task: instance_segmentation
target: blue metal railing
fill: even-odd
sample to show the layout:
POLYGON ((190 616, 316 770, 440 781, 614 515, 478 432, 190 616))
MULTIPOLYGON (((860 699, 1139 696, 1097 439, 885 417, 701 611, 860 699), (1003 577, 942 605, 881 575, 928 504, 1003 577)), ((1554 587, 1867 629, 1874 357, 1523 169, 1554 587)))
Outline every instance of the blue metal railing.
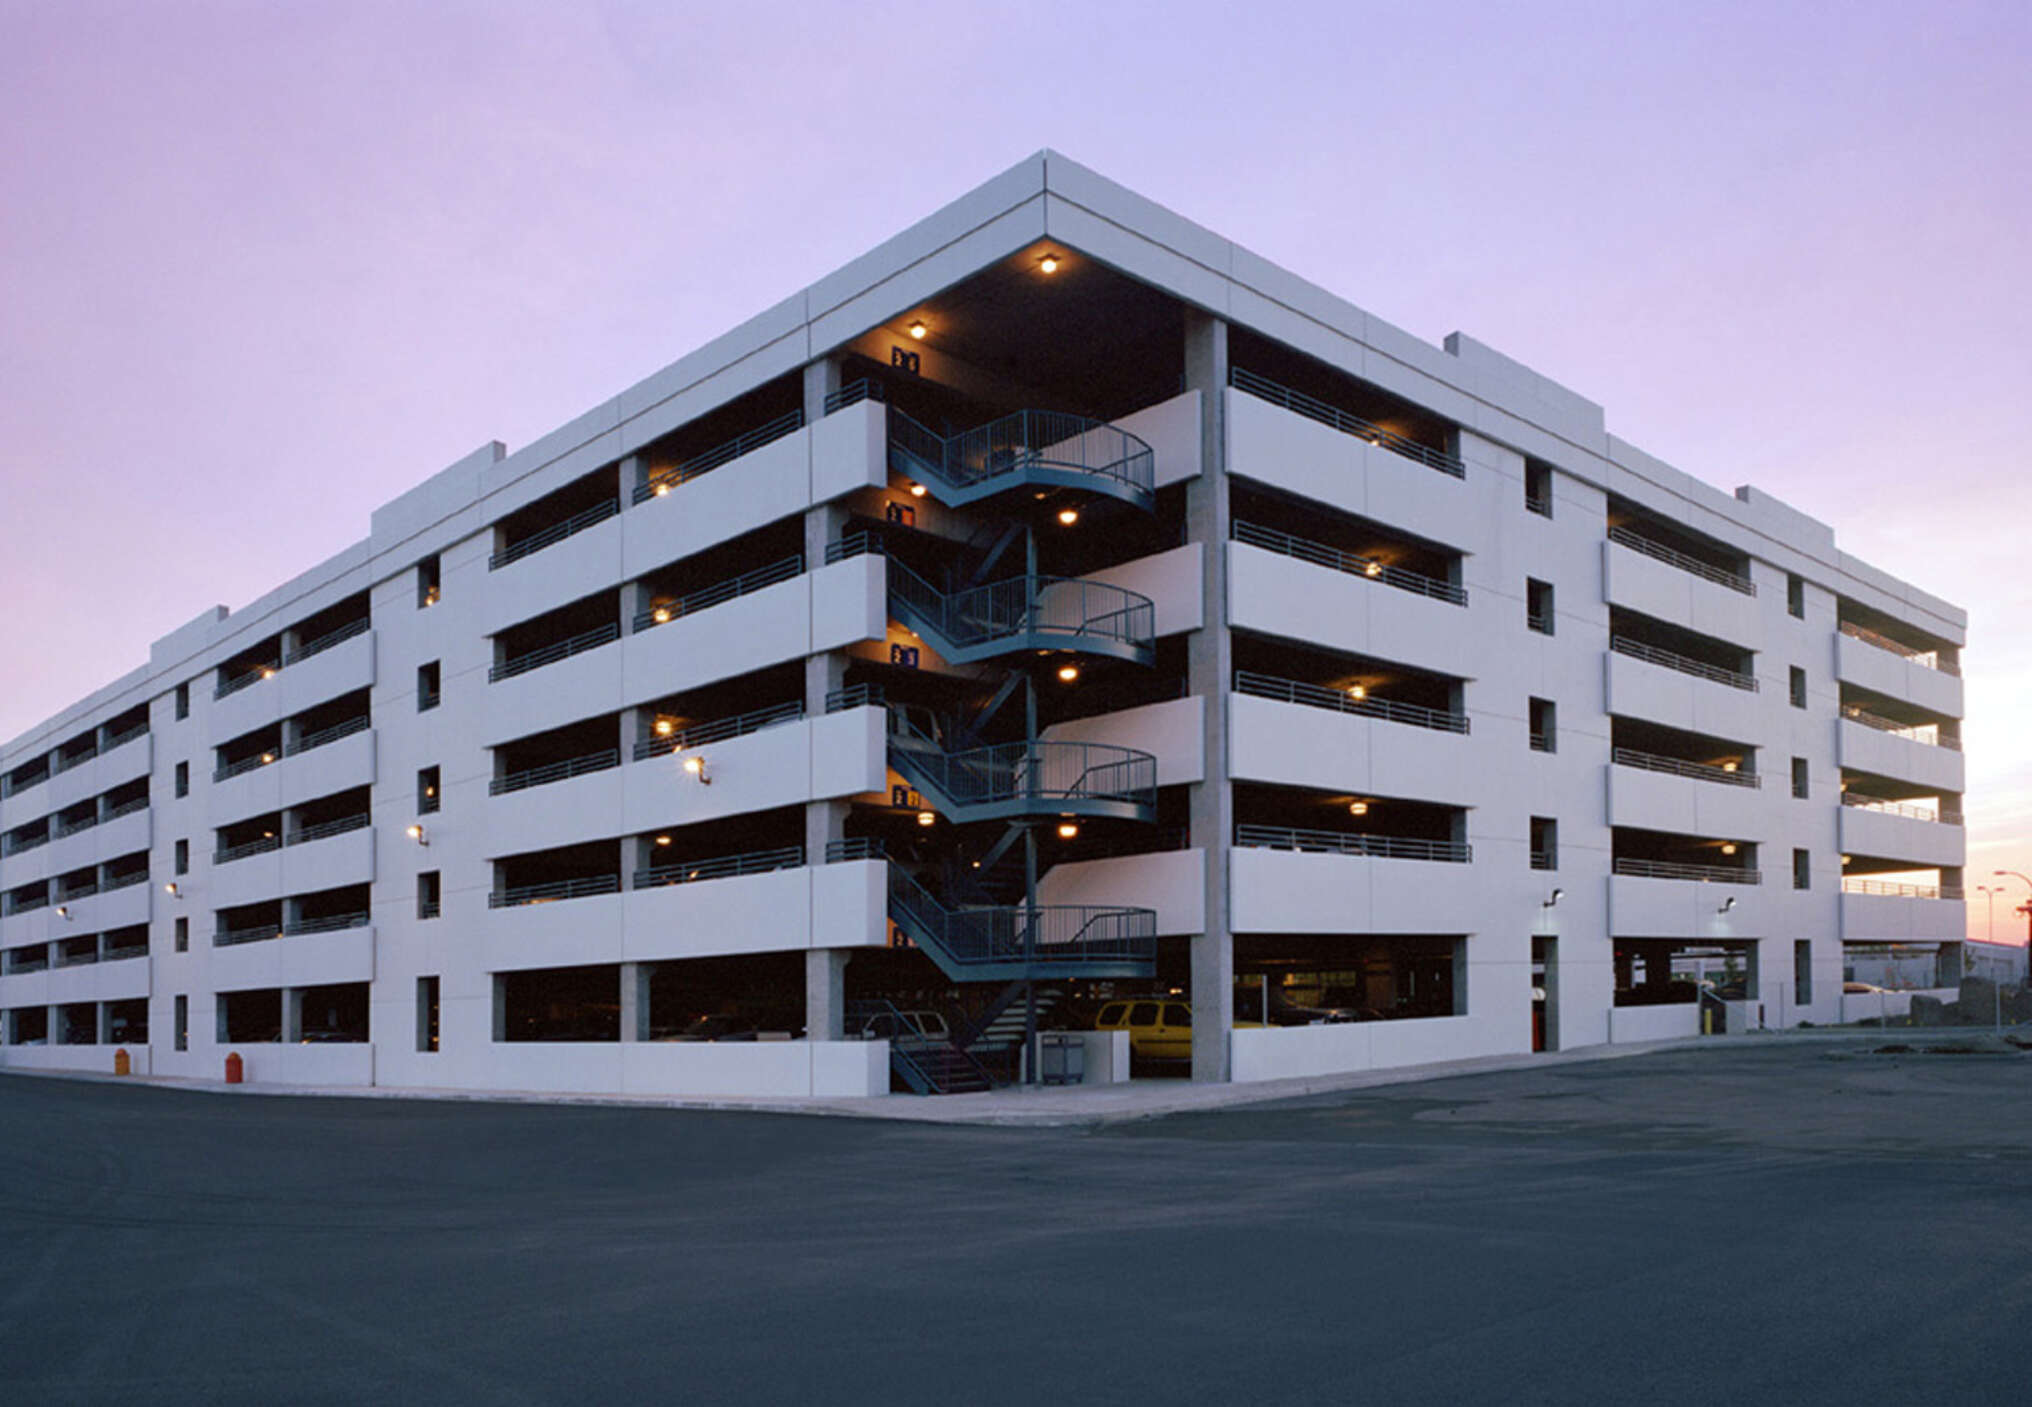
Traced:
POLYGON ((619 499, 604 499, 589 508, 507 545, 489 557, 488 566, 490 571, 497 570, 545 549, 617 515, 621 510, 619 499))
POLYGON ((1143 440, 1110 424, 1063 412, 1021 409, 985 425, 943 437, 892 405, 888 412, 892 469, 928 484, 960 495, 1006 477, 1016 484, 1038 477, 1057 482, 1094 480, 1146 507, 1154 502, 1154 453, 1143 440))
POLYGON ((881 837, 863 836, 829 841, 826 849, 825 860, 827 864, 886 858, 886 841, 881 837))
POLYGON ((1152 754, 1120 746, 1080 741, 1028 740, 947 752, 939 741, 915 727, 897 711, 890 712, 891 763, 911 783, 961 809, 1003 803, 1034 803, 1044 810, 1081 802, 1115 801, 1153 810, 1156 802, 1156 760, 1152 754))
POLYGON ((633 492, 633 503, 642 504, 652 498, 668 494, 671 490, 802 428, 804 422, 803 411, 798 408, 679 464, 654 469, 633 492))
POLYGON ((860 707, 886 707, 886 692, 882 686, 864 683, 828 692, 825 701, 825 710, 829 714, 860 707))
POLYGON ((488 899, 489 908, 517 907, 621 892, 619 874, 608 874, 506 888, 491 892, 488 899))
POLYGON ((886 393, 881 383, 863 378, 827 395, 824 402, 824 413, 829 415, 863 400, 886 401, 886 393))
POLYGON ((989 967, 1006 970, 1012 965, 1149 964, 1155 960, 1155 911, 1147 909, 1072 905, 1008 906, 949 908, 898 865, 889 866, 890 915, 908 936, 932 953, 950 973, 989 967))
POLYGON ((1465 587, 1383 563, 1375 559, 1237 519, 1231 526, 1231 538, 1240 542, 1405 591, 1462 606, 1469 604, 1465 587))
POLYGON ((889 559, 888 582, 892 610, 927 635, 934 635, 945 653, 1005 643, 1027 649, 1040 636, 1059 637, 1073 649, 1086 642, 1124 646, 1140 652, 1155 649, 1154 603, 1147 597, 1121 587, 1080 578, 1021 576, 945 594, 897 559, 889 559))
POLYGON ((1230 386, 1256 397, 1456 478, 1465 478, 1465 465, 1460 458, 1417 442, 1238 366, 1230 368, 1230 386))

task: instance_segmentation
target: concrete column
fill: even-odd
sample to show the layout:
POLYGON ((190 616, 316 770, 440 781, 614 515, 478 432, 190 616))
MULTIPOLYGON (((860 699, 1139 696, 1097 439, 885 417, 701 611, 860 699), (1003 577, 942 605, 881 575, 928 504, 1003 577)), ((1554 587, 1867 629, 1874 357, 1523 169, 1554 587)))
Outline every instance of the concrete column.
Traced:
POLYGON ((803 405, 805 424, 813 424, 825 415, 824 403, 827 397, 841 388, 841 369, 838 360, 828 357, 806 364, 803 370, 803 405))
POLYGON ((641 869, 654 867, 654 859, 645 860, 645 848, 654 843, 644 841, 638 837, 628 836, 619 840, 619 877, 620 889, 624 894, 633 890, 636 872, 641 869))
POLYGON ((806 1040, 839 1040, 844 1038, 844 974, 851 954, 848 950, 830 949, 813 949, 806 952, 806 1040))
POLYGON ((112 1023, 110 1003, 101 1002, 96 1005, 96 1034, 98 1043, 104 1045, 112 1043, 112 1023))
POLYGON ((1225 457, 1225 390, 1229 373, 1227 324, 1222 320, 1188 309, 1185 332, 1186 387, 1201 392, 1202 474, 1186 486, 1187 539, 1202 545, 1204 627, 1187 637, 1188 690, 1204 700, 1205 780, 1189 787, 1190 840, 1205 851, 1205 931, 1191 940, 1191 997, 1194 1010, 1192 1072, 1196 1081, 1228 1081, 1233 1013, 1233 941, 1230 923, 1227 858, 1233 837, 1233 803, 1227 755, 1227 701, 1232 672, 1232 644, 1228 626, 1227 553, 1230 513, 1225 457))
POLYGON ((650 1013, 648 982, 651 970, 650 965, 641 963, 621 963, 620 968, 620 1040, 624 1042, 639 1042, 647 1039, 650 1013))
POLYGON ((62 1044, 65 1033, 62 1016, 62 1009, 60 1005, 51 1005, 46 1008, 46 1042, 51 1048, 62 1044))
POLYGON ((633 760, 635 746, 648 738, 650 724, 647 710, 636 708, 628 708, 620 711, 617 721, 617 744, 623 766, 633 760))
POLYGON ((844 838, 845 823, 852 804, 842 800, 820 800, 807 803, 805 810, 805 847, 807 864, 816 865, 826 863, 829 845, 844 838))
POLYGON ((286 1044, 295 1044, 301 1042, 303 1031, 303 992, 296 988, 284 988, 281 992, 281 1041, 286 1044))
POLYGON ((491 1037, 493 1041, 500 1042, 506 1039, 506 1018, 505 983, 500 974, 493 974, 491 981, 492 1008, 491 1021, 491 1037))
POLYGON ((639 455, 630 455, 623 458, 618 464, 618 502, 624 511, 634 504, 636 491, 646 482, 647 472, 645 463, 639 455))

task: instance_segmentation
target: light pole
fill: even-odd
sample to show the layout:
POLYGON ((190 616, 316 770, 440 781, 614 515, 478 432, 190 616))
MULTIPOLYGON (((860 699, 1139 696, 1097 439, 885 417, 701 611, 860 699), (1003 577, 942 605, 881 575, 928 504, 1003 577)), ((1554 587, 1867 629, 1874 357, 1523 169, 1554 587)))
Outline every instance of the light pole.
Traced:
POLYGON ((1985 894, 1987 899, 1986 934, 1986 941, 1994 943, 1994 901, 1997 894, 2001 891, 2001 887, 1977 885, 1977 892, 1985 894))

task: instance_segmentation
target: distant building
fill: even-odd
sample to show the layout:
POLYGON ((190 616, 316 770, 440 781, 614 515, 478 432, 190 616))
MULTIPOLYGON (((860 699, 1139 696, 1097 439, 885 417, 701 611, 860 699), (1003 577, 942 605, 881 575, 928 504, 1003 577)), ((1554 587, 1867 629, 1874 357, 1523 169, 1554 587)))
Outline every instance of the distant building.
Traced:
MULTIPOLYGON (((107 1069, 116 1042, 154 1073, 217 1078, 231 1050, 257 1082, 770 1094, 968 1088, 1009 1074, 1024 1029, 1111 1023, 1185 1028, 1197 1079, 1257 1080, 1696 1032, 1700 991, 1770 1025, 1839 1020, 1852 953, 1898 944, 1944 986, 1963 968, 1961 610, 1841 553, 1829 528, 1750 488, 1722 494, 1607 434, 1600 407, 1462 335, 1433 347, 1055 154, 1040 153, 739 328, 514 454, 487 446, 374 513, 368 538, 235 614, 213 610, 155 644, 148 662, 0 751, 0 1065, 107 1069)), ((1121 1035, 1080 1038, 1088 1078, 1120 1072, 1121 1035)))

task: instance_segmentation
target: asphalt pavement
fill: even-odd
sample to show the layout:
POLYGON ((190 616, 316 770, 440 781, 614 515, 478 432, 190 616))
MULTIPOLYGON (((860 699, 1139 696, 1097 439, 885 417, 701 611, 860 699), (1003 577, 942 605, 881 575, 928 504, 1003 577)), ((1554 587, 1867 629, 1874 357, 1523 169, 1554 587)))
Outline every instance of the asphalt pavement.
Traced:
POLYGON ((2032 1386, 2032 1055, 1908 1055, 1748 1042, 1336 1093, 1288 1104, 1082 1128, 989 1128, 664 1109, 217 1095, 21 1076, 0 1078, 0 1375, 9 1400, 37 1403, 1002 1403, 1130 1401, 1549 1403, 2022 1403, 2032 1386))

